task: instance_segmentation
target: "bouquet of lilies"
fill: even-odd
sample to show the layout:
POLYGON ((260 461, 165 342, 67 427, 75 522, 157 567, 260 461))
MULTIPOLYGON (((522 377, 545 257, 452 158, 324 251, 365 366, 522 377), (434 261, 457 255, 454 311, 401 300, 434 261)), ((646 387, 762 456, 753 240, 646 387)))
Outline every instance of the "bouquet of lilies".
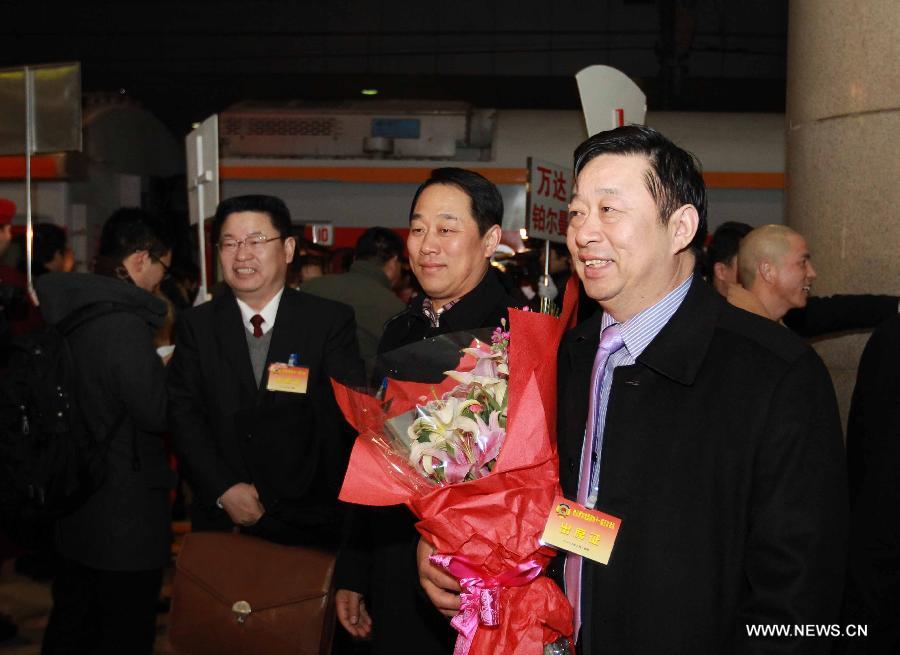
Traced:
POLYGON ((358 433, 340 496, 344 502, 378 506, 405 504, 419 518, 416 529, 437 550, 431 561, 457 577, 462 588, 460 613, 451 622, 459 633, 454 654, 483 653, 541 654, 547 645, 572 634, 572 609, 560 588, 542 573, 556 552, 539 541, 559 488, 555 430, 556 396, 556 351, 574 307, 577 290, 567 294, 562 317, 509 309, 509 326, 501 325, 489 339, 456 339, 464 344, 457 366, 436 383, 389 379, 378 395, 367 394, 333 383, 339 406, 358 433))
POLYGON ((509 372, 508 361, 509 333, 499 326, 493 333, 491 345, 476 340, 462 352, 476 363, 471 371, 449 370, 445 373, 459 384, 440 398, 415 407, 416 418, 407 429, 407 436, 410 442, 408 461, 421 476, 438 484, 451 484, 483 477, 492 471, 506 435, 509 372))

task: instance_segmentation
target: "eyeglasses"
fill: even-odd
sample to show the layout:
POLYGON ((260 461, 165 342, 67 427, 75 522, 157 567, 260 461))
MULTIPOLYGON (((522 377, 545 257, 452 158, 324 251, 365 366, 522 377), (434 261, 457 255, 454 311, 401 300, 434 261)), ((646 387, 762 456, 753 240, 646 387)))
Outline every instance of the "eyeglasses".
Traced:
POLYGON ((166 265, 160 258, 150 255, 151 259, 161 265, 164 271, 163 280, 168 280, 172 277, 170 266, 166 265))
POLYGON ((264 247, 268 242, 278 240, 284 238, 283 236, 267 237, 262 234, 254 234, 239 240, 230 238, 224 239, 217 244, 220 252, 227 254, 236 254, 241 246, 246 246, 251 252, 256 253, 262 252, 264 247))

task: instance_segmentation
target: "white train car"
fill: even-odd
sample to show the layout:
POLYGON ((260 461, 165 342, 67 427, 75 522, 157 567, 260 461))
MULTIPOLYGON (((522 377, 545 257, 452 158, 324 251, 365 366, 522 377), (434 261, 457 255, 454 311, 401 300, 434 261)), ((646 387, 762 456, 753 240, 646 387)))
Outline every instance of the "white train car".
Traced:
MULTIPOLYGON (((351 245, 360 230, 377 225, 402 229, 406 227, 410 200, 416 187, 433 167, 453 165, 476 169, 500 186, 505 202, 504 231, 516 233, 525 226, 526 162, 529 156, 569 166, 573 150, 587 135, 582 114, 576 111, 515 110, 477 110, 462 104, 428 103, 310 109, 291 106, 264 106, 242 103, 219 114, 221 195, 225 197, 249 193, 268 193, 285 198, 296 223, 330 223, 335 227, 335 245, 351 245)), ((647 122, 696 155, 701 161, 709 190, 711 228, 727 220, 740 220, 754 225, 784 222, 784 116, 780 114, 731 114, 671 112, 647 112, 647 122)))
MULTIPOLYGON (((334 246, 352 246, 361 230, 377 225, 405 229, 413 191, 433 167, 453 165, 477 169, 498 185, 505 199, 504 229, 512 242, 525 225, 526 163, 528 156, 569 166, 574 148, 587 136, 581 111, 477 109, 460 102, 379 102, 318 108, 289 104, 276 105, 238 104, 219 114, 221 198, 248 193, 269 193, 285 198, 296 223, 329 223, 334 226, 334 246)), ((139 107, 101 97, 86 99, 84 153, 40 156, 34 162, 34 217, 68 227, 81 268, 89 261, 103 220, 118 206, 141 204, 155 178, 169 178, 183 171, 184 158, 178 142, 155 117, 139 107)), ((700 158, 709 188, 711 227, 729 219, 756 225, 784 221, 784 116, 780 114, 733 114, 650 112, 646 121, 700 158)), ((0 157, 0 194, 19 204, 18 229, 24 221, 24 160, 20 157, 0 157)))

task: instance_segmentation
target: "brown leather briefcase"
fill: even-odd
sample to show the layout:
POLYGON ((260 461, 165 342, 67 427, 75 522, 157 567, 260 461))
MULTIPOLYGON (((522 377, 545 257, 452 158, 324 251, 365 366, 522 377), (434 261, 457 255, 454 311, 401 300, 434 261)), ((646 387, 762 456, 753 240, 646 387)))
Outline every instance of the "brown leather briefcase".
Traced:
POLYGON ((283 546, 245 535, 209 532, 187 534, 177 560, 170 616, 169 639, 173 651, 180 655, 326 655, 330 652, 334 621, 331 585, 335 554, 310 548, 283 546))

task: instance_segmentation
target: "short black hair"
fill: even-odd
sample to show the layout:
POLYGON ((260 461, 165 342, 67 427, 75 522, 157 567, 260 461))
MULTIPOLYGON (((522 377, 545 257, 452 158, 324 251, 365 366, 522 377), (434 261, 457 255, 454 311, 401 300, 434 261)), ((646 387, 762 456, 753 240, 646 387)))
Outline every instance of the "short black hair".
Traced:
POLYGON ((33 261, 35 264, 44 265, 50 262, 55 256, 57 252, 61 253, 65 251, 67 247, 67 235, 64 229, 52 223, 36 223, 33 228, 33 261))
POLYGON ((211 237, 214 244, 218 243, 224 222, 231 214, 241 212, 255 212, 267 214, 277 232, 279 237, 290 237, 292 233, 292 223, 290 213, 286 205, 282 199, 275 196, 257 194, 232 197, 221 201, 216 210, 211 229, 211 237))
POLYGON ((754 228, 750 225, 743 222, 729 221, 721 224, 713 233, 707 246, 706 254, 707 272, 710 274, 715 263, 729 263, 738 253, 740 241, 754 228))
POLYGON ((400 236, 390 229, 379 227, 373 227, 365 231, 358 239, 355 248, 354 255, 356 260, 375 260, 383 264, 395 257, 401 257, 404 250, 404 243, 400 236))
POLYGON ((137 207, 117 209, 103 225, 98 256, 119 264, 132 253, 145 250, 154 258, 159 258, 171 251, 171 241, 163 223, 156 217, 137 207))
POLYGON ((595 134, 578 146, 574 154, 574 166, 576 178, 589 161, 603 154, 624 155, 641 155, 647 157, 650 165, 646 175, 646 186, 657 204, 659 219, 666 226, 671 215, 680 207, 687 204, 693 205, 698 210, 699 220, 697 232, 690 246, 699 254, 707 233, 707 196, 700 163, 692 154, 679 147, 653 128, 641 125, 629 125, 595 134))
POLYGON ((479 232, 482 236, 494 225, 501 225, 504 211, 503 200, 499 190, 494 184, 478 173, 465 169, 453 167, 445 167, 432 170, 430 177, 418 187, 412 200, 409 217, 411 221, 419 196, 427 188, 435 184, 455 185, 470 197, 471 210, 478 226, 479 232))

